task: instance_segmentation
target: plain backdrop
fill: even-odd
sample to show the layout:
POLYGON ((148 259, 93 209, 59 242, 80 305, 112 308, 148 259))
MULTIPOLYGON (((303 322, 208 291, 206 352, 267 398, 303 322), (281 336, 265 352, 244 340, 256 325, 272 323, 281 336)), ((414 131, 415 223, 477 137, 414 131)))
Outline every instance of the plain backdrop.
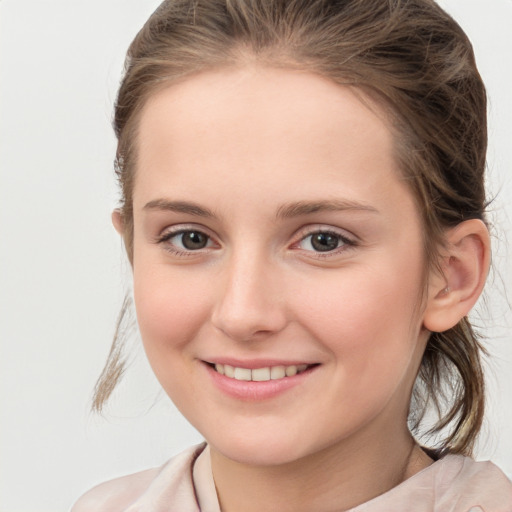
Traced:
MULTIPOLYGON (((113 102, 127 45, 158 2, 154 0, 0 0, 0 427, 0 512, 65 512, 79 495, 99 481, 159 464, 201 437, 179 415, 155 383, 136 338, 133 342, 131 368, 103 418, 89 413, 92 388, 108 354, 117 314, 131 277, 119 239, 110 224, 110 212, 116 204, 117 196, 112 163, 116 145, 110 126, 113 102)), ((477 458, 492 458, 512 477, 512 317, 505 292, 512 292, 511 251, 507 240, 512 232, 512 93, 512 0, 445 0, 440 3, 461 23, 474 43, 478 64, 489 89, 490 109, 489 186, 495 200, 491 206, 495 244, 494 265, 496 270, 487 289, 487 302, 475 318, 484 327, 492 360, 489 370, 489 410, 477 458)))

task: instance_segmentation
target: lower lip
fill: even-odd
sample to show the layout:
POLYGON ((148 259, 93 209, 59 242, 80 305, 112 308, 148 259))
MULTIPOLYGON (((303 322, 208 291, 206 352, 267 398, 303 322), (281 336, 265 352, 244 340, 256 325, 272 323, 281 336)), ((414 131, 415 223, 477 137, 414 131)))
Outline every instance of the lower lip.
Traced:
POLYGON ((207 370, 215 385, 224 393, 239 400, 250 401, 261 401, 273 398, 303 383, 311 374, 315 370, 316 366, 311 367, 304 371, 294 376, 279 379, 260 382, 238 380, 224 376, 219 373, 209 365, 205 364, 207 370))

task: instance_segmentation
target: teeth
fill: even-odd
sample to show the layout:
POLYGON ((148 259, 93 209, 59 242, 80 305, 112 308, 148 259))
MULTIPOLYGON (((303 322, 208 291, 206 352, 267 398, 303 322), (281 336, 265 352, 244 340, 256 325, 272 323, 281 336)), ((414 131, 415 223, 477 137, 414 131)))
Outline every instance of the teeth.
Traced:
POLYGON ((298 365, 266 367, 254 369, 250 369, 230 366, 231 365, 215 364, 215 369, 219 374, 242 381, 252 381, 261 382, 280 379, 293 376, 304 371, 308 368, 307 364, 298 365))
POLYGON ((251 380, 256 381, 267 381, 271 379, 271 372, 269 367, 265 368, 253 369, 251 372, 252 376, 251 380))
MULTIPOLYGON (((235 372, 234 367, 233 367, 229 365, 224 365, 224 373, 227 377, 234 378, 235 376, 235 372)), ((223 365, 218 365, 221 366, 223 365)))
POLYGON ((270 379, 275 380, 283 378, 286 376, 286 368, 283 366, 275 366, 270 369, 270 379))
POLYGON ((252 376, 251 373, 252 373, 250 369, 236 367, 234 371, 234 378, 237 380, 250 381, 252 376))
POLYGON ((287 366, 285 372, 287 377, 289 377, 293 376, 297 374, 297 367, 295 366, 287 366))

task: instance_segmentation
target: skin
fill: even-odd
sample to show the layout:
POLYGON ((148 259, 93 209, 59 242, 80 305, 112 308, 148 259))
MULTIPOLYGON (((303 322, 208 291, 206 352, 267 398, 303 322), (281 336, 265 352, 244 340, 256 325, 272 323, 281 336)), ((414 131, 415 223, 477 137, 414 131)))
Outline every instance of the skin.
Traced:
MULTIPOLYGON (((189 421, 201 432, 210 444, 213 472, 222 510, 345 510, 381 494, 432 463, 413 440, 406 427, 410 395, 429 333, 427 320, 435 323, 440 301, 446 306, 448 299, 440 291, 448 285, 444 277, 435 276, 425 304, 422 300, 425 260, 422 250, 422 225, 413 197, 400 175, 393 153, 393 137, 383 113, 371 100, 314 74, 249 66, 200 74, 156 93, 145 106, 140 121, 137 170, 134 191, 134 291, 138 321, 147 356, 161 385, 189 421), (243 400, 227 395, 214 385, 206 362, 221 358, 294 360, 318 365, 296 386, 268 400, 243 400), (185 250, 176 229, 205 233, 208 243, 200 250, 185 250), (311 233, 331 232, 339 247, 320 254, 311 244, 311 233)), ((470 247, 483 244, 467 242, 471 229, 457 233, 470 247)), ((480 250, 480 268, 486 268, 485 251, 480 250)), ((113 220, 122 233, 120 213, 113 220)))

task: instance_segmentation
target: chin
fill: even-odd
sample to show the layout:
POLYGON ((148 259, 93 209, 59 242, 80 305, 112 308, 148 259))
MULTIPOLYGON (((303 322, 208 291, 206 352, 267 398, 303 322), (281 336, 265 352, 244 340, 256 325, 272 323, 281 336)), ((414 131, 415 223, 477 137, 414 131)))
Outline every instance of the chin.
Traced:
POLYGON ((287 435, 287 432, 283 431, 273 435, 262 433, 251 435, 247 433, 244 435, 233 435, 227 438, 212 438, 208 441, 212 449, 218 452, 224 457, 241 464, 255 466, 277 466, 292 463, 316 451, 315 447, 299 441, 293 436, 287 435))
POLYGON ((291 449, 294 447, 287 447, 279 446, 279 450, 275 450, 265 445, 250 443, 245 443, 241 445, 234 445, 232 444, 228 447, 212 447, 225 457, 240 464, 254 466, 278 466, 291 463, 301 458, 296 449, 291 449))

